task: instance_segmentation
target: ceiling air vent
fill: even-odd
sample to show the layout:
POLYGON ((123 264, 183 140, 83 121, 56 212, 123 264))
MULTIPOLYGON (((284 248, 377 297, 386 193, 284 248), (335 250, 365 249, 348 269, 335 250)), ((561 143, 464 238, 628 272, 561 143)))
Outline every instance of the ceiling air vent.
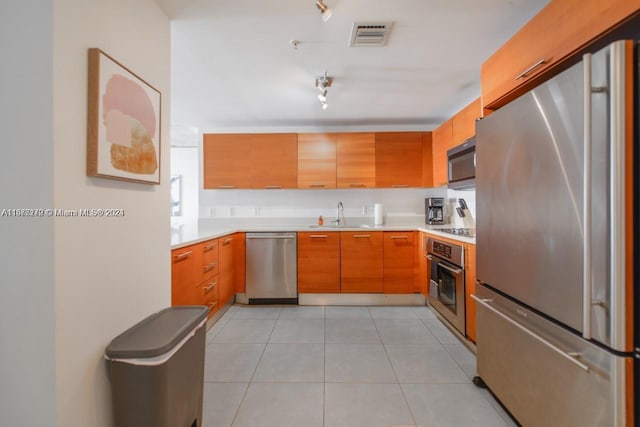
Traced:
POLYGON ((354 22, 352 28, 349 46, 354 47, 381 47, 385 45, 389 35, 393 22, 359 22, 361 23, 354 22))

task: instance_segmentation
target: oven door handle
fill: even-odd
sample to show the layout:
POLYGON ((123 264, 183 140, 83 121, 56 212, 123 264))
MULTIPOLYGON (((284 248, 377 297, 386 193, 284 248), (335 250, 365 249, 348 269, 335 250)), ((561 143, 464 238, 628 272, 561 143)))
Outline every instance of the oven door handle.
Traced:
POLYGON ((433 260, 433 256, 426 254, 424 256, 427 260, 431 261, 433 260))
POLYGON ((449 267, 442 263, 438 263, 437 266, 440 268, 442 268, 458 276, 462 274, 464 270, 460 269, 454 269, 449 267))

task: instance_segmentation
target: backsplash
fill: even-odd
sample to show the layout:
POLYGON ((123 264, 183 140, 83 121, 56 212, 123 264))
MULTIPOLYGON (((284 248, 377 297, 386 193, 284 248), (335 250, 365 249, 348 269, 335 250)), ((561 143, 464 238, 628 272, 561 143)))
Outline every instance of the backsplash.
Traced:
POLYGON ((344 203, 344 216, 366 224, 369 219, 373 220, 373 205, 381 202, 386 223, 424 223, 424 199, 428 197, 447 197, 445 216, 451 227, 460 227, 471 228, 475 227, 475 191, 455 191, 444 188, 386 189, 269 190, 203 190, 199 170, 198 151, 195 147, 173 148, 171 170, 172 175, 183 175, 183 210, 186 215, 171 218, 173 224, 193 222, 199 219, 217 219, 221 221, 232 219, 247 221, 266 221, 286 218, 297 219, 316 219, 320 214, 328 221, 335 219, 338 201, 344 203), (469 208, 465 218, 460 218, 455 210, 458 198, 464 198, 469 208), (197 186, 199 191, 192 190, 197 186))

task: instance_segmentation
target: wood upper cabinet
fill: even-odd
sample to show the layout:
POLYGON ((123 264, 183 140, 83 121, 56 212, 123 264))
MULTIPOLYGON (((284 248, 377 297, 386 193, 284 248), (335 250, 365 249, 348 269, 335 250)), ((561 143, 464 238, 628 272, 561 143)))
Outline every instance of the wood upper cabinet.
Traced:
POLYGON ((251 184, 250 174, 251 160, 251 135, 245 134, 204 134, 203 139, 203 153, 204 189, 250 188, 251 184))
POLYGON ((422 132, 386 132, 384 133, 375 133, 375 171, 376 187, 402 188, 407 187, 418 187, 422 186, 423 152, 423 143, 422 132))
POLYGON ((452 117, 452 144, 454 147, 462 143, 472 137, 476 135, 476 120, 482 116, 480 99, 478 98, 464 108, 452 117))
POLYGON ((390 231, 384 232, 383 267, 383 283, 384 293, 388 294, 393 293, 413 293, 417 292, 415 276, 416 272, 415 256, 416 252, 415 243, 415 232, 411 231, 405 232, 398 232, 390 231))
POLYGON ((337 188, 374 188, 376 183, 375 138, 375 133, 341 133, 337 135, 337 188))
POLYGON ((474 342, 476 342, 476 302, 469 296, 476 293, 476 245, 465 243, 463 244, 464 250, 465 286, 466 330, 468 338, 474 342))
POLYGON ((432 132, 422 132, 422 145, 423 143, 422 151, 423 155, 422 160, 423 160, 422 171, 422 187, 433 187, 433 155, 432 136, 432 132))
POLYGON ((448 165, 447 152, 453 145, 453 123, 452 119, 449 119, 432 132, 432 149, 433 171, 433 187, 447 186, 448 182, 448 165))
POLYGON ((298 277, 298 293, 340 293, 341 289, 340 284, 340 232, 299 232, 297 244, 298 250, 298 267, 297 271, 298 277))
POLYGON ((315 134, 298 134, 298 188, 310 188, 315 189, 336 188, 336 157, 337 135, 326 133, 317 133, 315 134))
POLYGON ((341 258, 341 289, 342 293, 383 293, 383 232, 364 232, 340 232, 341 258))
POLYGON ((298 159, 297 134, 255 134, 251 136, 251 178, 250 180, 251 188, 259 189, 280 188, 297 188, 297 169, 298 159))
POLYGON ((579 51, 633 15, 640 11, 640 0, 552 0, 481 66, 482 99, 484 108, 496 109, 540 83, 553 68, 560 65, 562 61, 579 51))

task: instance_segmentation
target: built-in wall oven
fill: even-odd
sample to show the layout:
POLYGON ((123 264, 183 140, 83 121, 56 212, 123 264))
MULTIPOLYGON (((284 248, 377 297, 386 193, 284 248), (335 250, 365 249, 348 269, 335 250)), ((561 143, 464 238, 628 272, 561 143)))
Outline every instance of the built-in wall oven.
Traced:
POLYGON ((431 237, 427 237, 425 256, 429 264, 429 293, 428 300, 430 305, 436 310, 456 329, 465 337, 465 294, 464 253, 463 246, 441 241, 431 237))

